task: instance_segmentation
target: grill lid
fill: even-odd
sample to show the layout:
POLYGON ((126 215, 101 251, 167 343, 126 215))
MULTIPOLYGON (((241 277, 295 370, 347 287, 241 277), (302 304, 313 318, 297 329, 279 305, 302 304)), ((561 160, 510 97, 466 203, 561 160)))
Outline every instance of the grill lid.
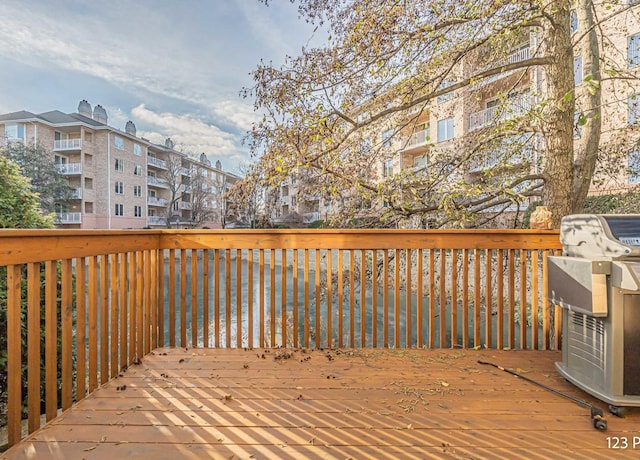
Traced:
POLYGON ((612 215, 576 214, 563 217, 561 221, 560 237, 563 248, 564 255, 572 257, 580 257, 592 259, 606 259, 610 260, 640 256, 640 215, 612 215))

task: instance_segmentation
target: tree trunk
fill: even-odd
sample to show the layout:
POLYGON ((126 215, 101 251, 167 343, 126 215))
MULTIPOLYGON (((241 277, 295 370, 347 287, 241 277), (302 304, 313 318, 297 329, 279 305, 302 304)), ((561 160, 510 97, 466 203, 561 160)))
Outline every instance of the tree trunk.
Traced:
POLYGON ((587 31, 584 43, 578 46, 576 54, 582 56, 584 77, 591 76, 591 80, 576 88, 576 101, 578 108, 585 116, 586 124, 580 127, 580 136, 575 142, 575 162, 572 189, 572 212, 578 213, 583 211, 585 202, 597 161, 601 132, 601 91, 600 82, 601 78, 599 61, 600 57, 598 39, 594 25, 593 6, 593 0, 578 0, 577 5, 577 16, 581 34, 583 30, 587 31))
POLYGON ((569 1, 557 1, 549 4, 547 12, 549 17, 543 31, 542 50, 545 55, 554 57, 553 62, 545 67, 546 72, 543 83, 545 87, 543 93, 547 98, 547 104, 544 109, 541 129, 544 133, 546 162, 544 171, 545 181, 543 196, 544 203, 552 214, 552 223, 554 228, 558 228, 562 216, 572 212, 571 200, 573 169, 573 131, 574 105, 573 53, 569 25, 569 1))

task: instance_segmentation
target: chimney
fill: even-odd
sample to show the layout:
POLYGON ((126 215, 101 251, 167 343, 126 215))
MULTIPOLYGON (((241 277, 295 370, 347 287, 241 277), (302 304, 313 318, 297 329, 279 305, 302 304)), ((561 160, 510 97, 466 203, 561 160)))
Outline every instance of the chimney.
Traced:
POLYGON ((100 105, 96 105, 94 108, 93 113, 93 119, 98 122, 106 125, 107 123, 107 114, 105 109, 100 105))
POLYGON ((220 160, 217 160, 215 164, 215 168, 219 170, 222 170, 222 165, 220 160))
POLYGON ((92 110, 91 106, 88 102, 88 101, 84 99, 79 102, 78 109, 77 109, 79 114, 85 116, 89 118, 92 118, 92 110))
POLYGON ((134 123, 130 120, 126 123, 125 128, 125 132, 133 136, 136 136, 136 127, 134 123))
POLYGON ((165 147, 171 149, 173 149, 175 144, 174 143, 171 139, 172 138, 167 138, 165 141, 165 147))

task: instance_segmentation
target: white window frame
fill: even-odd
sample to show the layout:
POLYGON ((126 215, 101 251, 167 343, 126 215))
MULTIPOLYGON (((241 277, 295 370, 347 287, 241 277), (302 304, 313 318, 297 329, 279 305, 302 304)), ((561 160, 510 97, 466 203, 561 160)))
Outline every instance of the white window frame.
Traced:
POLYGON ((115 194, 122 195, 124 194, 124 182, 120 181, 116 181, 115 184, 115 194))
POLYGON ((124 170, 124 160, 117 158, 115 160, 115 170, 121 172, 125 171, 124 170))
POLYGON ((133 146, 133 151, 134 155, 141 156, 142 154, 142 147, 140 144, 134 143, 133 146))
POLYGON ((438 120, 437 128, 437 132, 438 142, 443 142, 455 138, 455 122, 454 117, 450 117, 438 120))
POLYGON ((141 191, 142 193, 142 187, 139 185, 135 185, 133 186, 134 196, 136 197, 140 197, 142 196, 141 191))
POLYGON ((116 203, 115 206, 115 216, 122 217, 120 216, 124 216, 124 205, 119 203, 116 203))
POLYGON ((124 140, 122 137, 115 135, 114 136, 114 147, 119 150, 124 150, 124 140))
POLYGON ((629 68, 634 68, 640 65, 640 33, 637 33, 628 37, 628 55, 627 59, 629 68))
POLYGON ((636 150, 629 153, 628 162, 628 169, 629 167, 628 176, 628 184, 636 184, 640 183, 640 150, 636 150))
POLYGON ((582 56, 575 56, 574 59, 573 70, 574 68, 574 83, 576 86, 582 84, 583 80, 583 61, 582 56))
POLYGON ((135 205, 134 208, 134 217, 143 217, 142 214, 142 206, 138 205, 135 205))
POLYGON ((137 164, 135 165, 134 166, 134 175, 138 176, 142 176, 142 165, 137 164))
POLYGON ((640 122, 640 94, 636 94, 628 97, 628 123, 631 125, 640 122))
POLYGON ((20 140, 24 141, 26 138, 26 130, 24 124, 11 124, 9 125, 5 125, 5 137, 9 140, 20 140))

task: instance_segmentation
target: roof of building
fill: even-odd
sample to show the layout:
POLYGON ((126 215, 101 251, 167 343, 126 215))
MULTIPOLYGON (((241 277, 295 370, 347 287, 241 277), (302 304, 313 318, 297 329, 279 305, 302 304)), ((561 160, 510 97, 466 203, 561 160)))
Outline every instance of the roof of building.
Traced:
POLYGON ((37 118, 37 115, 27 111, 16 111, 18 112, 14 112, 0 115, 0 121, 19 120, 37 118))

